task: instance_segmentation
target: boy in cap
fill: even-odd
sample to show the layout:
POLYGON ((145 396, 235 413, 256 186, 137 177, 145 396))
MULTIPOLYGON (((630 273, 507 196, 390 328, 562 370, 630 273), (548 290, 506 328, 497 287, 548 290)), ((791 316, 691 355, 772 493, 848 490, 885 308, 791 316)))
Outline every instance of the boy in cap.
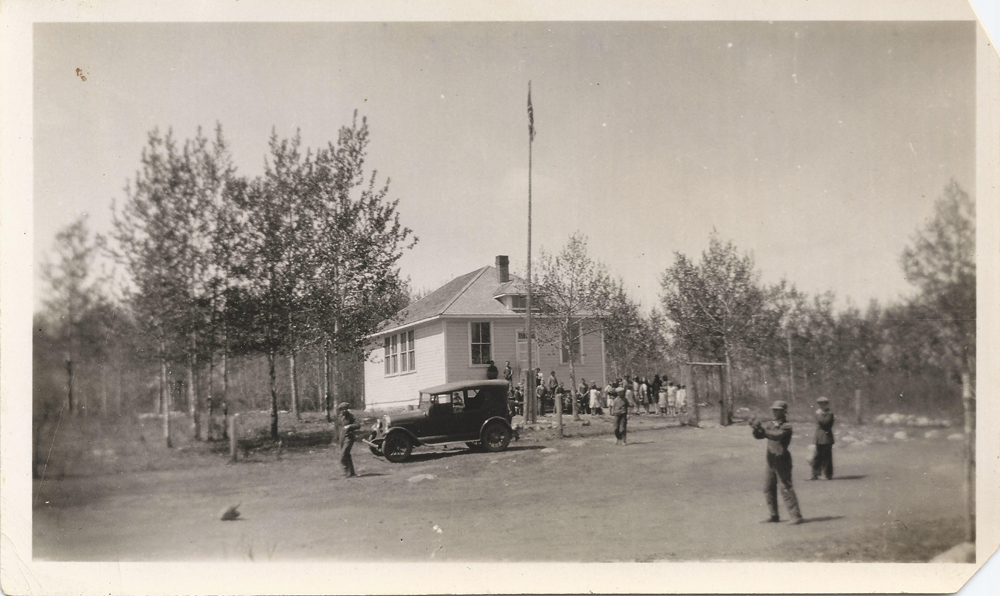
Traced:
POLYGON ((775 401, 771 407, 773 420, 763 424, 755 419, 751 421, 754 439, 768 439, 766 455, 767 465, 764 492, 771 518, 765 521, 773 523, 780 521, 777 505, 777 491, 780 484, 782 496, 785 506, 792 518, 791 524, 795 525, 803 523, 792 481, 792 458, 788 448, 792 435, 792 425, 786 420, 787 404, 782 401, 775 401))
POLYGON ((615 417, 615 427, 616 445, 627 445, 627 425, 628 411, 630 404, 626 398, 624 389, 618 389, 617 394, 611 406, 611 415, 615 417))
POLYGON ((832 447, 835 441, 832 429, 835 417, 829 406, 829 400, 825 397, 818 397, 817 402, 819 408, 816 412, 815 453, 812 463, 812 473, 811 480, 817 480, 822 472, 829 481, 833 476, 832 447))
POLYGON ((337 405, 337 413, 341 427, 341 454, 340 461, 344 472, 344 476, 348 478, 356 476, 351 454, 351 449, 354 443, 354 432, 360 429, 360 424, 357 423, 355 418, 349 411, 349 404, 342 402, 337 405))

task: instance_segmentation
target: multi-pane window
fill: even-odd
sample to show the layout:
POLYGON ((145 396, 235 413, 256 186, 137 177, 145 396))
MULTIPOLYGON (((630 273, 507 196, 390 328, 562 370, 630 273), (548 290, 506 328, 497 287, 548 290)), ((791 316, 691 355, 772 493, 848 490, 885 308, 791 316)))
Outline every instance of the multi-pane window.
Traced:
POLYGON ((527 300, 526 296, 516 295, 512 297, 512 309, 516 312, 525 312, 527 309, 527 300))
POLYGON ((416 364, 415 359, 415 350, 414 331, 410 330, 384 337, 384 350, 385 358, 384 371, 386 376, 415 371, 416 364))
POLYGON ((488 322, 473 322, 471 325, 471 360, 473 365, 483 365, 488 363, 491 359, 491 324, 488 322))
POLYGON ((575 323, 570 328, 569 334, 563 331, 562 338, 561 363, 570 363, 571 355, 573 363, 582 363, 581 328, 579 323, 575 323))
POLYGON ((400 352, 401 372, 415 371, 415 356, 414 331, 410 330, 399 335, 399 339, 401 347, 400 352))

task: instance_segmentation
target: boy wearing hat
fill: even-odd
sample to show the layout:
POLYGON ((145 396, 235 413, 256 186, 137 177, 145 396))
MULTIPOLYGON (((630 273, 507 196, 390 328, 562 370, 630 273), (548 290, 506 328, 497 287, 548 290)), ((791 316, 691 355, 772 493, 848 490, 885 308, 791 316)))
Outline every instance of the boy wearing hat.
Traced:
POLYGON ((611 407, 611 415, 615 417, 615 427, 616 445, 627 445, 627 428, 628 410, 630 406, 629 402, 625 397, 625 390, 619 388, 611 407))
POLYGON ((354 443, 354 432, 360 429, 360 424, 357 423, 355 418, 349 411, 349 404, 342 402, 337 405, 337 413, 341 427, 341 452, 340 461, 344 472, 344 476, 348 478, 356 476, 351 454, 351 449, 354 443))
POLYGON ((787 404, 782 401, 775 401, 771 408, 773 420, 763 424, 755 419, 751 421, 754 439, 767 439, 765 485, 764 491, 770 517, 767 521, 773 523, 780 521, 777 505, 777 491, 780 484, 783 500, 794 525, 803 523, 792 481, 792 458, 788 448, 792 435, 792 425, 786 420, 787 404))
POLYGON ((812 473, 811 480, 817 480, 822 472, 826 479, 831 480, 833 475, 832 447, 834 443, 834 436, 832 430, 834 422, 834 416, 829 406, 829 400, 825 397, 818 397, 817 402, 819 408, 816 412, 815 453, 812 463, 812 473))

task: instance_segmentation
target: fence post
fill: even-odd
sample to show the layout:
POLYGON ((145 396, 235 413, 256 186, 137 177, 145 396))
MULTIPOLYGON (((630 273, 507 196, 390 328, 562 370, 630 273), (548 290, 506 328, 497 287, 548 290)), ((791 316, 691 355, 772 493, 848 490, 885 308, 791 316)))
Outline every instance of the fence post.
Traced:
POLYGON ((238 442, 237 438, 238 434, 237 429, 237 420, 238 414, 235 414, 228 418, 228 432, 230 444, 230 459, 231 463, 237 463, 237 446, 238 442))
POLYGON ((863 424, 862 407, 862 393, 860 389, 855 389, 854 404, 856 424, 861 425, 863 424))

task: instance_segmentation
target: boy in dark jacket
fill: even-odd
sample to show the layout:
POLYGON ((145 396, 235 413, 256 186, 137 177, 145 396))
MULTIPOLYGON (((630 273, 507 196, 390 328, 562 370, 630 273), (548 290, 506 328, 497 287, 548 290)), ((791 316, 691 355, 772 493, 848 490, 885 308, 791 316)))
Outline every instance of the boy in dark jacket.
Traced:
POLYGON ((812 462, 812 473, 811 480, 817 480, 821 473, 829 480, 833 477, 832 447, 835 441, 832 429, 835 418, 829 406, 829 400, 825 397, 818 397, 817 402, 819 408, 816 412, 815 455, 812 462))
POLYGON ((619 388, 615 399, 612 405, 611 415, 615 417, 615 427, 616 445, 627 445, 627 419, 629 404, 625 397, 625 391, 619 388))
POLYGON ((349 411, 349 404, 345 403, 341 403, 337 405, 337 413, 341 429, 341 454, 340 461, 344 472, 344 476, 348 478, 356 476, 351 454, 351 450, 355 438, 354 433, 361 428, 355 418, 349 411))
POLYGON ((754 439, 767 439, 765 483, 764 492, 770 518, 765 521, 774 523, 780 521, 777 505, 777 494, 779 484, 786 508, 792 517, 791 523, 795 525, 803 523, 797 499, 792 482, 792 458, 788 448, 792 435, 792 425, 786 420, 787 404, 782 401, 776 401, 772 406, 773 421, 762 423, 756 420, 751 421, 754 439))

